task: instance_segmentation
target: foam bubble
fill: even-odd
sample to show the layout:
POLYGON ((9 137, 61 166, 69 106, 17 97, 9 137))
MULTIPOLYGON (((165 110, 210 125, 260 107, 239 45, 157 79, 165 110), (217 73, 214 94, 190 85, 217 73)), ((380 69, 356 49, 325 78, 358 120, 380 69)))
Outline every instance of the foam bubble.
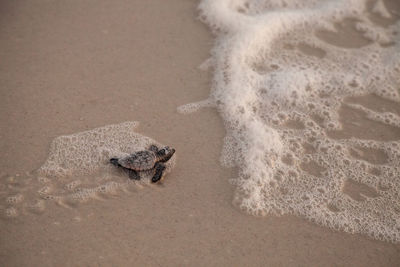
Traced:
POLYGON ((10 204, 16 204, 21 203, 24 199, 23 195, 21 194, 17 194, 12 196, 7 197, 6 202, 10 204))
POLYGON ((80 180, 76 180, 74 181, 73 181, 65 185, 65 188, 70 191, 72 191, 76 189, 78 185, 79 186, 82 182, 80 180))
MULTIPOLYGON (((396 242, 400 242, 399 209, 393 204, 400 201, 400 181, 394 177, 400 175, 400 141, 399 114, 384 110, 399 105, 399 37, 394 33, 397 25, 378 25, 370 19, 372 11, 388 18, 388 11, 380 0, 369 11, 365 0, 339 1, 307 1, 291 0, 285 1, 203 0, 199 6, 201 19, 209 25, 217 37, 211 59, 207 60, 207 66, 212 65, 214 69, 214 79, 210 98, 217 107, 225 122, 227 132, 221 159, 224 165, 239 167, 239 177, 232 182, 238 186, 234 202, 244 210, 254 215, 277 214, 295 214, 327 227, 352 233, 363 233, 378 239, 396 242), (360 104, 345 103, 348 97, 360 98, 360 104), (367 95, 377 96, 371 103, 361 99, 367 95)), ((195 111, 199 104, 189 105, 187 110, 195 111)))
POLYGON ((12 207, 8 208, 5 211, 5 213, 6 217, 7 217, 11 218, 16 217, 18 216, 18 212, 16 208, 12 207))

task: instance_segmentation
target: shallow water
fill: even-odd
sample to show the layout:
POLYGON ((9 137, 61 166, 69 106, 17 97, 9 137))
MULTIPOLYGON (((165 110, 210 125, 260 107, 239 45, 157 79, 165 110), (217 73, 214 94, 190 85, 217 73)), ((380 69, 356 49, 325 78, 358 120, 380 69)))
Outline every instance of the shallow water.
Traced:
POLYGON ((279 214, 294 214, 331 228, 352 233, 364 233, 378 239, 395 242, 400 242, 400 184, 398 178, 400 171, 400 116, 398 108, 400 104, 400 53, 399 18, 400 6, 394 1, 262 1, 204 1, 200 5, 201 18, 210 26, 217 38, 211 57, 207 62, 215 71, 211 95, 208 101, 214 103, 224 120, 227 133, 221 160, 225 166, 235 166, 239 168, 239 176, 232 181, 237 187, 234 203, 249 213, 256 215, 279 214))

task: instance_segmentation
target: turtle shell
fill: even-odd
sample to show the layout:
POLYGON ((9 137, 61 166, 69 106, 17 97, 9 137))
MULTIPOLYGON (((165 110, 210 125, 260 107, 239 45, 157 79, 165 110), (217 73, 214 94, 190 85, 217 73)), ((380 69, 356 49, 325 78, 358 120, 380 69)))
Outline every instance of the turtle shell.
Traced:
POLYGON ((118 158, 118 163, 123 167, 134 170, 139 171, 149 170, 153 168, 157 160, 155 153, 153 151, 145 150, 144 151, 140 151, 132 154, 126 157, 119 159, 118 158))

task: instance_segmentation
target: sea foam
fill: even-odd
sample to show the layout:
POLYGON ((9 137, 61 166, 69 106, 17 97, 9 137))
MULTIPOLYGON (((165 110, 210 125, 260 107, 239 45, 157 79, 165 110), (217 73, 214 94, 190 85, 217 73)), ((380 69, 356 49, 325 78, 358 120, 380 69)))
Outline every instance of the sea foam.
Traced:
MULTIPOLYGON (((13 218, 28 212, 38 214, 43 213, 48 205, 56 204, 67 207, 74 207, 80 204, 96 199, 102 199, 128 192, 134 191, 145 186, 151 186, 151 177, 155 174, 152 170, 140 172, 140 181, 129 179, 127 173, 111 164, 109 158, 126 156, 136 151, 148 149, 151 144, 161 147, 165 146, 148 137, 134 132, 139 122, 124 122, 118 124, 114 124, 68 135, 59 136, 51 142, 49 155, 45 162, 38 170, 14 177, 6 175, 0 178, 3 185, 0 189, 0 217, 13 218)), ((175 165, 176 154, 166 163, 165 173, 169 173, 175 165)))
MULTIPOLYGON (((399 23, 397 13, 387 8, 384 1, 375 1, 373 5, 362 0, 329 1, 277 0, 204 0, 199 4, 200 18, 209 25, 216 37, 215 45, 206 64, 214 68, 214 75, 211 95, 207 103, 214 103, 224 120, 227 132, 221 159, 224 165, 239 167, 239 175, 232 182, 238 186, 234 202, 244 210, 254 215, 277 214, 292 214, 304 217, 321 225, 351 233, 363 233, 378 239, 395 242, 400 242, 400 129, 399 88, 400 66, 399 23)), ((196 104, 180 110, 195 110, 196 104)))

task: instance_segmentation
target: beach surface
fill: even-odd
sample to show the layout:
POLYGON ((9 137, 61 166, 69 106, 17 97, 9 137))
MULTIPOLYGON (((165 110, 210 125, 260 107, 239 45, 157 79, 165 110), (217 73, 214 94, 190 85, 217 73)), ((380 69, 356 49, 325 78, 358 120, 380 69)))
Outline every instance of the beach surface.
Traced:
MULTIPOLYGON (((2 200, 15 188, 23 195, 31 194, 32 184, 24 185, 23 177, 33 177, 31 183, 37 181, 34 172, 46 161, 52 140, 57 137, 129 121, 138 121, 139 125, 135 131, 176 149, 176 166, 160 184, 130 187, 126 192, 119 192, 89 200, 78 205, 64 206, 55 201, 46 201, 40 212, 20 212, 10 216, 2 216, 0 222, 0 266, 268 266, 400 266, 400 245, 375 240, 365 235, 344 233, 319 226, 299 217, 270 215, 258 217, 247 214, 233 205, 235 188, 229 181, 237 176, 237 169, 221 167, 220 159, 225 131, 223 122, 215 108, 209 107, 190 114, 179 114, 176 107, 208 98, 211 86, 212 70, 202 72, 198 68, 208 57, 213 44, 213 37, 206 25, 197 20, 197 1, 180 0, 116 1, 3 1, 0 6, 0 150, 3 156, 0 165, 2 181, 2 200)), ((399 139, 398 132, 387 131, 389 136, 399 139)), ((8 208, 2 201, 2 211, 8 208)), ((23 198, 16 205, 23 205, 23 198)))

